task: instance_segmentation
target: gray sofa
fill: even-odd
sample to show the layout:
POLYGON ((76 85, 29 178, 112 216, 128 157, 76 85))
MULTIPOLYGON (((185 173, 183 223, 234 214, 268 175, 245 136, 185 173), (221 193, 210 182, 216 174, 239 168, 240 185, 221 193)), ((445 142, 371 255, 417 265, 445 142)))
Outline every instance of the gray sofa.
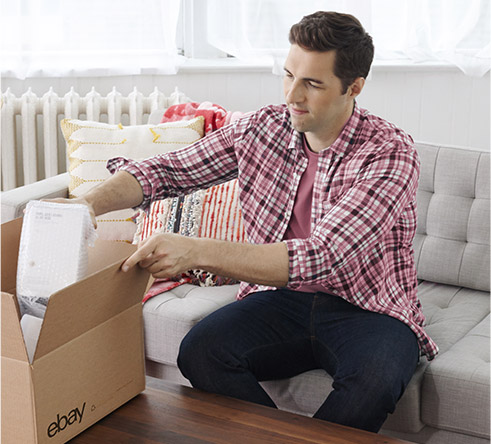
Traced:
MULTIPOLYGON (((439 356, 430 363, 423 358, 395 412, 386 421, 382 433, 420 443, 484 444, 489 442, 490 434, 490 206, 490 153, 472 150, 418 143, 417 147, 421 160, 422 168, 418 194, 418 228, 414 246, 419 280, 419 294, 426 317, 426 329, 441 349, 439 356)), ((206 287, 183 285, 149 300, 144 306, 145 343, 148 375, 188 385, 175 365, 180 342, 189 329, 209 313, 234 300, 238 286, 206 287)), ((331 378, 323 371, 317 369, 286 380, 263 382, 263 386, 280 408, 305 415, 312 415, 331 389, 331 378)), ((2 222, 20 216, 27 200, 67 195, 68 178, 65 174, 2 194, 2 222)))

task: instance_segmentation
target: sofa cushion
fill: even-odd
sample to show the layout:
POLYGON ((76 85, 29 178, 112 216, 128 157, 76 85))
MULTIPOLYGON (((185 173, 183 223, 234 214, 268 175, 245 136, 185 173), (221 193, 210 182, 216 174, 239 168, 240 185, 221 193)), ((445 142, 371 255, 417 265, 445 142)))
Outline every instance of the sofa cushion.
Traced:
POLYGON ((147 359, 166 364, 176 365, 180 343, 189 330, 202 319, 209 314, 225 305, 234 301, 238 290, 238 284, 218 287, 201 287, 189 284, 185 284, 147 300, 143 307, 145 350, 147 359))
POLYGON ((418 288, 426 319, 426 330, 440 348, 440 354, 428 367, 423 380, 421 409, 423 422, 436 428, 465 433, 473 432, 482 437, 489 437, 489 349, 490 345, 489 332, 489 293, 470 289, 428 282, 421 282, 418 288))
POLYGON ((318 409, 332 390, 332 377, 321 369, 308 371, 294 377, 280 380, 262 381, 260 384, 273 400, 278 407, 283 410, 307 416, 312 416, 318 409))
POLYGON ((475 290, 423 281, 418 285, 418 293, 426 319, 426 331, 438 345, 440 354, 437 359, 483 320, 490 312, 490 305, 489 293, 475 290))
POLYGON ((484 152, 442 147, 417 142, 416 147, 421 160, 421 171, 417 197, 418 205, 418 218, 417 233, 414 241, 415 257, 419 278, 434 282, 471 288, 486 291, 490 290, 490 253, 489 249, 490 215, 490 188, 489 184, 490 162, 490 153, 484 152))
POLYGON ((488 315, 475 327, 433 362, 427 371, 424 379, 423 390, 422 417, 425 423, 436 428, 463 433, 490 439, 490 417, 489 413, 490 399, 490 334, 489 330, 490 316, 488 315))

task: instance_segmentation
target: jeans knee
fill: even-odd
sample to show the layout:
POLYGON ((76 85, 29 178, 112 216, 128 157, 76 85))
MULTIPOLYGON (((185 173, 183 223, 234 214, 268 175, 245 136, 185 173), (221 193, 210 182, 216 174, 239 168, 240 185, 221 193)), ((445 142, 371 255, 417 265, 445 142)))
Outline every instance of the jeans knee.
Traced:
POLYGON ((183 375, 191 381, 207 377, 207 373, 213 373, 221 361, 226 359, 224 355, 227 348, 220 337, 200 326, 196 326, 188 332, 181 342, 177 359, 177 365, 183 375))
POLYGON ((393 365, 389 362, 376 361, 374 362, 366 362, 364 365, 343 374, 338 374, 340 378, 335 378, 334 386, 344 390, 353 391, 353 396, 364 400, 368 405, 372 403, 376 404, 381 403, 391 411, 403 393, 412 375, 412 370, 393 365))
POLYGON ((177 365, 182 374, 188 379, 193 379, 193 371, 203 366, 200 361, 203 349, 207 347, 200 343, 199 338, 196 338, 192 330, 182 339, 179 349, 177 359, 177 365))
POLYGON ((410 374, 407 369, 393 368, 389 365, 385 369, 370 373, 370 376, 365 375, 365 390, 367 398, 373 400, 375 404, 386 410, 388 414, 394 412, 397 403, 403 394, 410 380, 410 374))

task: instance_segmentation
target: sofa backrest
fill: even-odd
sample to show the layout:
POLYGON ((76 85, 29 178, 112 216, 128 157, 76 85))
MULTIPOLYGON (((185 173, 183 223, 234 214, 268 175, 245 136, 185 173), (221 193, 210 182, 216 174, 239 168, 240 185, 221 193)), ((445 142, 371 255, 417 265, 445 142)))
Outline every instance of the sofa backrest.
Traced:
POLYGON ((418 226, 414 242, 415 258, 419 279, 486 291, 490 291, 490 153, 486 152, 447 147, 423 143, 415 143, 421 162, 421 172, 417 197, 418 213, 418 226))

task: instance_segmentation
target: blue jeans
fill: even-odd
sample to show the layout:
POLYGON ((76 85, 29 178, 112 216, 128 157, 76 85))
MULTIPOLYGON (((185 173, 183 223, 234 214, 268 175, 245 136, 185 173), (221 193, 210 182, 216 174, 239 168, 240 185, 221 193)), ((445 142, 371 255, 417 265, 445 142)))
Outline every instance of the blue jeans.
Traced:
POLYGON ((195 326, 182 341, 178 361, 180 370, 193 386, 206 391, 225 395, 267 406, 277 407, 257 381, 287 378, 312 369, 323 369, 333 377, 333 390, 313 417, 373 432, 378 431, 402 395, 413 374, 419 360, 419 349, 415 334, 402 322, 389 316, 363 310, 338 297, 323 293, 311 294, 281 289, 274 291, 259 292, 224 307, 209 315, 195 326))

